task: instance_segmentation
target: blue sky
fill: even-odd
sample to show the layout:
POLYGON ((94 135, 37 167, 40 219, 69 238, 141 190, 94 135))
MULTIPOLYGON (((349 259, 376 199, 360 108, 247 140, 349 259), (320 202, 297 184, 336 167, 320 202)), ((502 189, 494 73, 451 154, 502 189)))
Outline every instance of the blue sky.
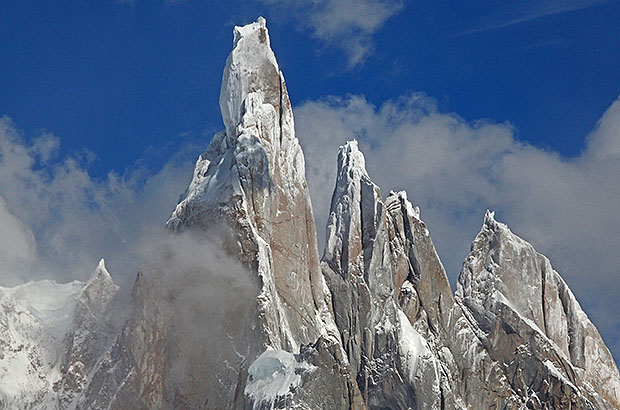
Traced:
POLYGON ((231 41, 232 25, 250 22, 262 13, 268 20, 276 54, 287 81, 294 104, 328 95, 364 94, 374 105, 407 91, 422 91, 436 99, 441 109, 456 112, 468 120, 484 118, 513 123, 521 139, 572 157, 584 148, 584 138, 620 90, 620 2, 549 2, 546 15, 539 10, 541 2, 512 2, 509 8, 499 2, 448 2, 422 1, 401 3, 387 20, 368 36, 375 46, 365 59, 351 68, 343 51, 352 37, 335 33, 333 38, 319 37, 284 3, 188 1, 145 1, 122 3, 111 1, 31 2, 9 1, 0 5, 0 50, 6 62, 0 66, 0 109, 31 136, 42 130, 49 130, 62 138, 61 150, 69 152, 85 148, 98 154, 91 171, 103 175, 111 168, 122 171, 150 146, 161 147, 180 134, 209 132, 221 127, 217 102, 221 72, 231 41))
POLYGON ((12 233, 10 241, 0 239, 0 261, 0 280, 7 284, 50 275, 61 281, 86 277, 104 255, 113 276, 132 278, 137 268, 134 249, 148 230, 163 223, 190 179, 193 162, 215 132, 223 127, 218 104, 222 68, 232 44, 232 27, 266 16, 274 51, 286 79, 296 118, 298 136, 307 155, 307 172, 320 231, 325 222, 338 144, 355 137, 366 152, 369 172, 384 190, 407 189, 413 202, 419 205, 453 284, 487 207, 551 259, 602 333, 617 358, 620 354, 620 322, 615 311, 620 290, 620 100, 620 1, 595 0, 438 2, 434 1, 365 0, 153 1, 79 1, 3 1, 0 10, 0 120, 0 223, 12 233))

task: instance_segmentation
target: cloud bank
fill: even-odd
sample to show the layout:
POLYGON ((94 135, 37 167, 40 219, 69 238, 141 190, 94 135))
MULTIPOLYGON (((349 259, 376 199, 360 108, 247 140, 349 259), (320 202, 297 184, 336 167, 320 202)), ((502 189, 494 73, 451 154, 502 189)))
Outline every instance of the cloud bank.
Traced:
POLYGON ((43 278, 54 278, 60 281, 88 278, 101 257, 106 257, 115 280, 135 277, 139 262, 137 242, 152 230, 163 225, 173 209, 180 194, 191 177, 193 159, 196 155, 194 147, 187 147, 177 152, 157 171, 153 172, 139 162, 121 174, 112 171, 103 179, 93 178, 87 170, 93 154, 83 153, 62 158, 58 158, 59 138, 48 133, 28 141, 8 117, 2 117, 0 122, 0 279, 5 286, 43 278))
POLYGON ((347 140, 357 138, 365 155, 370 177, 385 191, 406 189, 412 202, 419 206, 453 285, 472 240, 480 228, 486 208, 495 210, 498 219, 507 223, 513 231, 532 243, 538 251, 549 257, 553 265, 567 281, 616 356, 620 358, 620 322, 617 315, 617 296, 620 292, 620 183, 620 98, 609 107, 587 139, 587 146, 578 158, 564 158, 555 153, 538 148, 519 140, 510 124, 484 120, 469 122, 455 114, 439 112, 434 100, 422 94, 411 94, 375 107, 362 97, 334 98, 306 102, 295 110, 297 132, 306 156, 308 182, 318 223, 320 244, 324 242, 324 230, 336 169, 337 148, 347 140))

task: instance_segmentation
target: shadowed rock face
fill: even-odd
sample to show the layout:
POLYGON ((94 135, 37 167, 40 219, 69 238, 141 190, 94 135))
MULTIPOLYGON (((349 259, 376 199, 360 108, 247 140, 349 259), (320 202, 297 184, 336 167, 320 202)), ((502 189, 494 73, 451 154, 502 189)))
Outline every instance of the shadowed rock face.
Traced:
POLYGON ((64 354, 60 367, 62 377, 53 388, 59 392, 60 408, 70 408, 87 389, 89 381, 89 374, 97 366, 101 353, 108 349, 114 340, 114 328, 110 322, 108 312, 119 288, 112 280, 102 258, 95 272, 78 297, 73 315, 73 325, 64 338, 64 354))

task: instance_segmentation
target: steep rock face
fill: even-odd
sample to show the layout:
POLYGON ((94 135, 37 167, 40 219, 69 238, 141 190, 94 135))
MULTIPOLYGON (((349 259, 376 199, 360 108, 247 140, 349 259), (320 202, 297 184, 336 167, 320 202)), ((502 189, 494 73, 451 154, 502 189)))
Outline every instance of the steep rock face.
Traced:
POLYGON ((225 408, 238 408, 243 405, 243 385, 247 375, 247 366, 260 352, 255 300, 258 290, 246 269, 223 252, 217 251, 205 238, 183 235, 171 235, 163 244, 153 247, 151 260, 143 265, 143 272, 138 274, 131 297, 130 316, 112 346, 97 365, 85 394, 79 398, 77 408, 83 409, 104 408, 114 409, 225 408))
MULTIPOLYGON (((389 236, 391 227, 386 208, 380 197, 379 189, 369 178, 365 170, 364 159, 355 142, 351 142, 341 148, 338 160, 338 175, 333 197, 327 231, 327 242, 322 267, 332 295, 336 323, 340 331, 347 357, 365 401, 370 408, 399 408, 416 407, 439 408, 440 399, 437 364, 429 350, 428 344, 412 326, 399 307, 395 290, 399 288, 389 236), (425 383, 415 383, 416 379, 425 383)), ((409 267, 404 267, 407 271, 399 275, 407 277, 409 267)))
POLYGON ((102 258, 93 275, 84 287, 76 300, 72 324, 63 341, 63 355, 60 365, 60 380, 55 384, 54 389, 59 392, 60 408, 72 408, 74 402, 86 388, 89 382, 90 374, 97 364, 101 356, 110 346, 116 330, 110 324, 106 316, 110 303, 119 290, 118 286, 113 282, 105 266, 105 262, 102 258))
POLYGON ((283 78, 270 46, 270 41, 264 19, 259 18, 257 22, 234 30, 234 48, 227 60, 222 83, 220 106, 226 130, 215 136, 206 153, 198 159, 193 182, 167 224, 175 230, 200 228, 206 230, 219 228, 227 231, 230 251, 257 272, 262 281, 259 310, 264 345, 285 350, 298 350, 300 345, 316 341, 323 327, 321 315, 329 318, 326 290, 320 273, 314 221, 305 176, 304 157, 294 132, 293 114, 283 78), (229 235, 227 227, 233 227, 229 235))
POLYGON ((490 356, 464 313, 461 305, 455 301, 443 266, 438 256, 425 223, 421 220, 418 208, 414 208, 408 200, 405 192, 390 193, 386 200, 386 205, 394 231, 391 241, 393 253, 399 267, 408 267, 407 277, 401 273, 396 275, 401 284, 399 290, 399 303, 412 325, 426 339, 439 365, 441 397, 444 408, 455 408, 486 409, 494 406, 498 408, 518 408, 522 401, 510 385, 504 370, 490 356))
POLYGON ((327 230, 327 239, 322 268, 332 295, 335 317, 350 364, 366 403, 371 408, 485 408, 494 405, 503 408, 512 408, 521 402, 512 390, 502 370, 489 356, 453 297, 448 280, 425 225, 420 219, 419 210, 410 204, 405 192, 391 193, 383 202, 378 188, 369 178, 364 165, 364 157, 353 140, 341 148, 338 160, 338 173, 327 230))
POLYGON ((390 192, 385 199, 366 172, 364 158, 355 141, 341 147, 323 258, 319 264, 311 205, 304 176, 304 158, 294 132, 292 112, 283 78, 272 51, 264 18, 234 30, 234 46, 224 69, 220 101, 225 130, 215 135, 207 151, 198 158, 192 181, 168 222, 171 233, 153 246, 137 277, 122 326, 112 319, 118 292, 102 260, 90 281, 59 285, 46 280, 10 289, 0 288, 0 408, 53 409, 467 409, 617 409, 620 395, 620 376, 607 348, 565 283, 544 257, 488 214, 463 267, 455 296, 418 208, 414 208, 404 192, 390 192))
POLYGON ((492 358, 502 364, 510 375, 511 384, 532 408, 567 408, 571 406, 579 408, 619 408, 620 378, 612 357, 597 331, 581 308, 566 284, 544 256, 537 253, 531 245, 512 233, 507 226, 496 221, 493 214, 487 211, 482 229, 475 239, 458 281, 456 296, 478 329, 482 340, 492 358))
POLYGON ((97 366, 84 394, 78 398, 77 409, 98 409, 108 408, 113 409, 130 408, 134 409, 161 408, 163 401, 162 375, 165 356, 165 337, 171 317, 166 304, 156 303, 161 297, 155 280, 145 281, 142 274, 138 274, 132 295, 131 315, 112 345, 103 356, 97 366))

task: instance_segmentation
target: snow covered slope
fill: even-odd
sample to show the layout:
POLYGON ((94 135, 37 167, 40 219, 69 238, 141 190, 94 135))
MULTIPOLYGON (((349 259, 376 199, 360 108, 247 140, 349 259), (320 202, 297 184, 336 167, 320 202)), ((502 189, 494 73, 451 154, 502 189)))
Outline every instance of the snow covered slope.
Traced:
POLYGON ((76 281, 65 284, 61 284, 48 280, 33 282, 11 288, 0 287, 0 408, 58 409, 67 407, 62 405, 65 394, 59 386, 68 382, 64 363, 69 360, 77 360, 78 356, 66 346, 66 337, 98 338, 101 333, 98 328, 80 329, 84 324, 83 309, 89 309, 92 315, 99 315, 118 288, 113 283, 102 260, 91 279, 86 283, 76 281))

